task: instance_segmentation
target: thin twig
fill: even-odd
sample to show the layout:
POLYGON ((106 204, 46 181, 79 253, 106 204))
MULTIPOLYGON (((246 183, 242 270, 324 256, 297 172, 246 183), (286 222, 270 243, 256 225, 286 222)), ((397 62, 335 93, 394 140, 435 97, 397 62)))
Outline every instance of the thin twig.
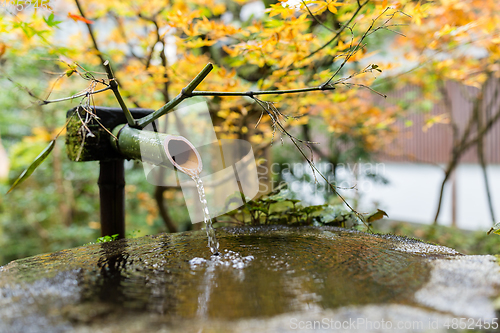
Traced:
POLYGON ((362 8, 370 1, 368 0, 361 4, 360 4, 358 0, 358 7, 347 23, 341 27, 333 37, 322 46, 315 50, 305 57, 302 59, 304 60, 309 58, 321 51, 336 40, 338 38, 339 38, 342 33, 351 23, 357 15, 362 8))
POLYGON ((311 87, 295 89, 283 90, 271 90, 257 91, 235 92, 228 92, 206 91, 193 91, 190 96, 217 96, 222 97, 227 96, 225 97, 232 96, 244 96, 252 98, 253 96, 262 95, 275 95, 297 93, 301 93, 306 92, 317 91, 334 90, 336 87, 324 86, 323 85, 316 87, 311 87))
POLYGON ((332 32, 336 32, 334 30, 330 28, 320 21, 319 20, 311 11, 307 5, 304 0, 301 0, 302 3, 309 13, 312 18, 319 24, 323 27, 332 32))
POLYGON ((155 17, 149 17, 145 16, 140 13, 139 12, 139 17, 148 22, 152 22, 155 27, 156 34, 156 38, 155 42, 151 45, 151 49, 149 53, 146 58, 145 69, 148 69, 150 66, 156 44, 160 42, 161 41, 161 37, 159 33, 159 29, 160 29, 155 17))
POLYGON ((109 13, 115 20, 116 21, 118 30, 121 35, 122 38, 125 42, 129 49, 130 54, 135 58, 139 60, 143 59, 134 53, 133 47, 130 42, 129 39, 126 34, 125 30, 123 26, 123 19, 116 14, 115 12, 111 11, 109 13))
POLYGON ((50 88, 46 96, 45 100, 47 100, 50 96, 54 88, 61 78, 62 78, 67 74, 65 73, 58 73, 58 77, 57 78, 50 88))
MULTIPOLYGON (((335 194, 339 196, 349 209, 353 212, 363 221, 362 216, 357 211, 352 208, 349 204, 338 192, 335 187, 322 173, 315 165, 313 161, 307 157, 305 153, 299 145, 298 142, 305 144, 309 148, 312 154, 312 148, 307 144, 315 142, 307 142, 294 137, 286 131, 280 122, 276 121, 273 121, 273 124, 279 127, 281 133, 284 133, 292 142, 299 151, 301 155, 305 158, 311 168, 314 177, 317 182, 316 175, 316 171, 320 175, 323 180, 327 183, 335 194)), ((269 111, 263 107, 263 108, 269 115, 269 111)))
MULTIPOLYGON (((100 59, 100 63, 103 64, 105 61, 99 48, 92 28, 91 23, 85 22, 95 50, 97 51, 97 55, 100 59)), ((82 17, 87 20, 86 16, 80 4, 79 0, 74 0, 77 7, 82 17)))
POLYGON ((109 86, 99 90, 90 92, 90 91, 80 93, 80 94, 75 95, 68 97, 58 99, 50 100, 43 100, 39 102, 40 105, 44 105, 52 103, 60 102, 70 100, 77 98, 95 94, 106 91, 106 90, 113 89, 109 86))
MULTIPOLYGON (((99 59, 101 64, 104 64, 105 60, 103 57, 99 47, 98 46, 93 30, 91 24, 86 22, 86 25, 93 44, 93 46, 99 59)), ((85 19, 87 19, 87 18, 84 11, 79 2, 79 0, 75 0, 75 2, 77 6, 81 16, 85 19)), ((139 103, 131 96, 127 93, 125 91, 125 97, 129 98, 135 106, 139 108, 141 107, 139 103)), ((115 77, 116 82, 121 86, 120 81, 116 78, 115 77)))
POLYGON ((104 67, 107 73, 108 78, 109 80, 109 84, 115 95, 115 96, 119 103, 123 111, 126 118, 127 122, 130 127, 134 128, 137 126, 137 122, 134 119, 130 111, 126 105, 118 89, 118 84, 115 79, 113 74, 108 60, 106 60, 103 64, 104 67))
POLYGON ((201 83, 210 72, 213 68, 213 64, 208 63, 204 68, 186 87, 182 89, 181 93, 167 103, 162 107, 156 111, 138 120, 137 123, 138 127, 143 128, 160 117, 171 112, 180 103, 187 98, 192 97, 193 90, 201 83))
POLYGON ((1 69, 0 68, 0 73, 9 81, 19 88, 23 90, 30 96, 38 100, 42 101, 44 100, 34 94, 31 90, 19 83, 14 80, 10 77, 1 69))
POLYGON ((363 84, 351 83, 341 83, 344 85, 350 87, 350 86, 354 86, 361 87, 367 89, 376 94, 384 98, 388 98, 386 97, 388 96, 380 92, 375 90, 372 88, 368 86, 363 84))

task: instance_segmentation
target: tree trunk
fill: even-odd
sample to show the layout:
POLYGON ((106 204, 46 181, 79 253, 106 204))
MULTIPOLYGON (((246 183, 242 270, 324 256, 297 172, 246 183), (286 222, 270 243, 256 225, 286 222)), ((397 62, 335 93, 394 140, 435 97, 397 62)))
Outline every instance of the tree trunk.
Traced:
MULTIPOLYGON (((496 222, 492 201, 487 172, 486 165, 486 161, 484 155, 484 135, 478 137, 477 146, 477 151, 478 159, 480 163, 482 171, 488 203, 489 211, 493 226, 496 222)), ((477 125, 478 133, 480 132, 483 126, 483 118, 481 112, 477 112, 477 125)))
POLYGON ((160 215, 165 224, 167 228, 168 232, 173 233, 177 232, 177 229, 168 212, 168 210, 164 203, 164 193, 167 188, 163 186, 155 186, 155 188, 154 197, 158 207, 160 215))

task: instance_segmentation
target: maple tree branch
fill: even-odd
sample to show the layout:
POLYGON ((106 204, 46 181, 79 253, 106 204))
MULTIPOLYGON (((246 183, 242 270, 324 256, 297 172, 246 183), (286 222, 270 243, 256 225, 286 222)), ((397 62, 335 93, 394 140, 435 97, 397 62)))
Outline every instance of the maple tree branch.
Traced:
MULTIPOLYGON (((388 97, 387 96, 366 85, 353 83, 347 83, 346 81, 358 75, 370 72, 374 70, 381 72, 377 65, 373 64, 369 65, 361 71, 352 74, 347 77, 341 78, 331 83, 334 78, 344 67, 351 58, 360 50, 366 46, 366 44, 362 44, 367 37, 378 30, 385 29, 389 26, 388 24, 394 17, 398 13, 406 14, 400 11, 395 11, 387 16, 389 17, 379 26, 375 27, 376 22, 388 11, 391 9, 388 7, 374 19, 372 21, 369 27, 363 34, 358 42, 353 47, 354 36, 352 37, 350 46, 348 51, 339 55, 336 55, 333 59, 340 57, 344 57, 343 61, 331 77, 324 83, 320 86, 321 90, 326 90, 325 87, 332 87, 337 84, 343 84, 347 86, 357 86, 369 89, 371 91, 385 98, 388 97)), ((331 42, 340 36, 341 33, 347 29, 353 34, 353 30, 349 25, 361 9, 370 1, 368 0, 361 4, 358 0, 358 9, 347 23, 340 28, 332 40, 319 49, 310 54, 302 59, 303 60, 308 58, 325 47, 331 42)), ((291 65, 285 70, 288 72, 296 66, 291 65)))
POLYGON ((152 59, 156 44, 161 41, 161 37, 159 33, 159 26, 155 18, 153 17, 148 17, 140 13, 139 12, 138 17, 148 22, 152 22, 155 27, 156 35, 156 39, 154 43, 152 44, 151 49, 149 53, 146 58, 145 69, 148 69, 150 65, 152 59))
MULTIPOLYGON (((307 124, 302 125, 302 132, 304 136, 305 141, 310 142, 312 141, 310 134, 310 130, 309 123, 305 123, 307 124)), ((328 160, 331 162, 329 156, 328 156, 320 149, 316 145, 312 145, 311 148, 313 151, 323 159, 328 160)))
POLYGON ((458 125, 455 118, 453 114, 451 97, 445 84, 442 80, 438 80, 437 84, 440 92, 445 102, 444 105, 446 111, 449 115, 450 119, 450 124, 452 128, 453 140, 454 144, 458 143, 459 137, 459 130, 458 125))
POLYGON ((301 0, 302 3, 307 10, 310 15, 318 24, 322 26, 328 30, 332 32, 336 32, 334 30, 330 28, 320 21, 319 20, 311 11, 307 5, 304 0, 301 0))
POLYGON ((342 33, 352 22, 359 13, 362 8, 369 3, 369 0, 367 0, 361 4, 358 0, 358 7, 347 23, 341 26, 341 27, 333 37, 322 46, 315 50, 305 57, 302 59, 304 60, 309 58, 316 54, 324 49, 332 43, 337 39, 339 38, 342 33))
POLYGON ((140 57, 134 52, 133 47, 130 43, 129 39, 126 34, 122 19, 113 11, 108 11, 112 18, 113 17, 116 22, 117 26, 117 28, 129 50, 130 54, 135 58, 139 60, 143 60, 144 59, 140 57))
MULTIPOLYGON (((153 54, 156 45, 159 43, 162 45, 162 49, 160 52, 161 63, 164 68, 164 72, 163 76, 165 80, 164 83, 163 88, 161 92, 164 98, 164 102, 167 103, 170 101, 169 92, 169 88, 170 82, 168 76, 168 64, 167 59, 165 53, 166 47, 165 40, 161 38, 160 31, 160 27, 156 19, 156 16, 152 17, 148 17, 141 14, 139 14, 139 17, 146 21, 153 23, 155 30, 156 34, 156 38, 155 42, 151 46, 151 50, 146 58, 145 68, 146 70, 150 67, 153 54)), ((153 77, 152 73, 148 73, 150 77, 153 77)))
MULTIPOLYGON (((104 64, 105 60, 102 55, 102 54, 98 45, 92 28, 91 23, 85 22, 86 25, 93 44, 94 49, 97 51, 97 55, 100 60, 100 64, 104 64)), ((77 6, 81 16, 86 20, 88 21, 88 20, 79 1, 80 0, 75 0, 75 2, 77 6)), ((132 97, 128 94, 125 94, 132 102, 135 106, 139 108, 141 107, 137 101, 132 97)), ((120 81, 116 78, 115 77, 116 82, 121 86, 120 81)))
MULTIPOLYGON (((85 22, 86 25, 93 44, 94 49, 97 51, 97 55, 100 59, 100 63, 103 64, 105 61, 99 48, 92 28, 91 24, 87 22, 85 22)), ((75 3, 79 11, 81 16, 87 21, 88 20, 86 17, 82 7, 81 6, 79 0, 75 0, 75 3)))
POLYGON ((13 84, 24 91, 30 96, 40 101, 41 104, 43 101, 44 100, 34 94, 30 89, 25 86, 24 86, 13 79, 4 72, 3 69, 0 68, 0 74, 13 84))
POLYGON ((492 118, 488 120, 478 133, 469 141, 464 143, 463 147, 461 147, 460 152, 464 152, 470 148, 473 145, 477 144, 477 143, 491 128, 500 118, 500 107, 497 112, 492 118))
MULTIPOLYGON (((350 59, 351 57, 355 55, 358 51, 367 45, 362 43, 368 36, 377 31, 381 29, 385 29, 387 27, 387 23, 392 19, 397 12, 390 14, 389 17, 381 26, 374 28, 375 24, 380 18, 384 14, 389 10, 389 6, 379 15, 374 19, 372 21, 369 27, 363 34, 357 44, 353 48, 352 44, 354 37, 351 41, 351 46, 340 66, 325 84, 328 85, 333 79, 342 69, 350 59)), ((341 79, 336 82, 344 82, 349 79, 358 74, 364 73, 373 69, 378 70, 377 67, 373 67, 373 65, 367 66, 364 70, 359 73, 354 74, 346 78, 341 79)), ((352 34, 352 29, 350 28, 351 32, 352 34)))
MULTIPOLYGON (((485 184, 485 188, 488 201, 488 205, 493 226, 495 223, 495 217, 493 205, 491 196, 491 192, 489 182, 488 175, 486 167, 487 165, 484 152, 484 135, 478 138, 477 145, 477 156, 481 166, 483 177, 485 184)), ((480 109, 476 114, 476 129, 479 131, 483 125, 484 119, 480 109)), ((485 109, 486 113, 489 109, 485 109)), ((497 91, 499 89, 494 89, 497 91)))
POLYGON ((367 89, 383 98, 387 98, 387 95, 384 94, 364 84, 352 83, 346 82, 342 82, 340 83, 349 88, 350 88, 353 86, 359 87, 367 89))

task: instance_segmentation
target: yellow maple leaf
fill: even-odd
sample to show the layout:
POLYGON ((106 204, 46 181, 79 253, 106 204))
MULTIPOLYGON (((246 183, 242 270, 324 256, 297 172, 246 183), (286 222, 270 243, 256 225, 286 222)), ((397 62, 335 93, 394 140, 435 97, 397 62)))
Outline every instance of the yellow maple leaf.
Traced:
POLYGON ((330 12, 335 14, 336 12, 337 14, 337 7, 339 7, 343 5, 342 3, 337 3, 337 0, 332 0, 334 1, 329 2, 327 7, 330 12))
POLYGON ((284 2, 279 2, 271 5, 269 9, 265 10, 269 13, 269 17, 273 17, 279 15, 284 19, 287 19, 293 16, 295 12, 295 9, 290 7, 289 5, 284 2))

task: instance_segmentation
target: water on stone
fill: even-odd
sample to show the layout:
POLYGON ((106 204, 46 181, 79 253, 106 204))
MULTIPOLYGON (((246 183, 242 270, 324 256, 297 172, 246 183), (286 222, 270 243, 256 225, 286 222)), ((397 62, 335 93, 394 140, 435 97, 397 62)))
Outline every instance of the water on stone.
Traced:
POLYGON ((124 331, 136 333, 157 331, 174 332, 207 332, 207 328, 215 332, 296 332, 290 328, 291 319, 308 320, 325 317, 339 319, 354 317, 373 318, 388 315, 378 310, 384 305, 395 320, 428 320, 429 316, 448 314, 459 317, 475 311, 489 318, 495 314, 490 300, 500 282, 497 264, 493 257, 481 256, 470 257, 457 254, 449 249, 394 236, 379 236, 329 227, 308 227, 263 226, 257 227, 218 228, 217 233, 222 249, 218 257, 206 251, 206 234, 201 231, 157 235, 97 244, 18 260, 0 268, 0 332, 99 332, 124 331), (440 261, 445 263, 446 279, 438 279, 444 271, 434 272, 440 261), (467 269, 458 269, 448 266, 462 263, 467 269), (394 311, 394 307, 408 310, 403 313, 394 311))

